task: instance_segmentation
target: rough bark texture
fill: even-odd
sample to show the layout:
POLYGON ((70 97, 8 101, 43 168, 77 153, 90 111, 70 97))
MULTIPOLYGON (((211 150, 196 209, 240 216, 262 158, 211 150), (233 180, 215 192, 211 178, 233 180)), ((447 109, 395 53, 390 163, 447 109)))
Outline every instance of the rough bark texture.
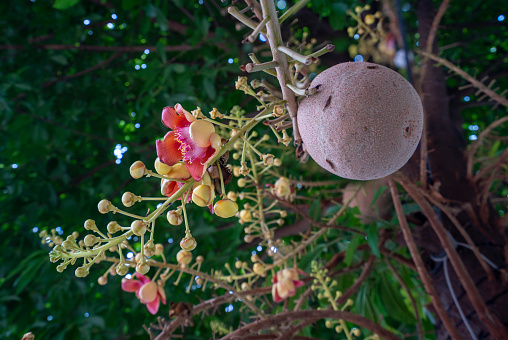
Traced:
MULTIPOLYGON (((504 268, 503 252, 504 240, 498 223, 494 218, 488 203, 477 202, 479 191, 478 185, 469 180, 466 175, 465 143, 460 131, 461 119, 458 110, 453 107, 447 92, 445 74, 442 68, 436 67, 435 62, 428 60, 423 64, 421 83, 423 103, 427 127, 429 158, 432 174, 431 178, 442 196, 453 203, 453 207, 463 209, 457 217, 482 253, 500 268, 504 268)), ((458 251, 489 309, 506 327, 508 323, 508 291, 500 271, 494 269, 495 279, 491 282, 470 249, 458 246, 458 251)), ((450 316, 464 339, 469 339, 470 335, 453 301, 445 279, 443 264, 432 261, 429 256, 428 264, 432 271, 435 286, 450 316)), ((449 262, 447 267, 455 294, 470 326, 478 339, 497 338, 487 332, 486 328, 480 321, 449 262)), ((417 14, 419 22, 420 48, 425 51, 430 28, 434 19, 435 9, 432 0, 420 0, 417 14)), ((425 247, 430 236, 424 236, 423 230, 419 230, 421 246, 434 256, 439 256, 440 249, 425 247)), ((457 231, 443 214, 443 222, 453 237, 460 242, 465 242, 457 231)), ((449 339, 448 333, 437 319, 437 339, 449 339)), ((433 52, 437 53, 438 36, 434 41, 433 52)), ((426 228, 425 233, 433 233, 430 228, 426 228)))

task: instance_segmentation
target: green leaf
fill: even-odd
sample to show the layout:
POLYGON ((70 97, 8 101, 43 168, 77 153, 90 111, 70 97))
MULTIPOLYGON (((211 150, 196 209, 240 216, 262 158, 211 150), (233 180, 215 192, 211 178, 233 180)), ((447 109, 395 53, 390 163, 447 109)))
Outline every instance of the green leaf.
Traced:
POLYGON ((309 217, 314 220, 318 222, 321 218, 321 204, 320 200, 316 199, 315 201, 314 199, 309 208, 309 217))
POLYGON ((53 6, 53 8, 60 10, 64 10, 72 7, 76 5, 81 0, 56 0, 53 6))
POLYGON ((390 283, 388 280, 386 275, 382 275, 379 284, 379 295, 380 299, 386 310, 390 313, 390 317, 402 323, 409 324, 414 324, 416 321, 414 317, 408 309, 404 302, 403 298, 399 291, 394 286, 395 284, 399 286, 398 282, 396 283, 390 283))
POLYGON ((372 252, 375 256, 379 258, 381 256, 380 253, 378 246, 378 232, 376 224, 372 224, 367 231, 367 242, 372 251, 372 252))
POLYGON ((301 269, 306 272, 309 272, 311 268, 311 264, 313 260, 315 260, 321 256, 326 250, 326 245, 324 244, 319 244, 314 247, 314 249, 306 254, 300 259, 299 264, 300 269, 301 269))
POLYGON ((359 242, 360 234, 354 234, 353 238, 350 243, 346 252, 344 261, 348 267, 349 266, 350 266, 353 259, 354 254, 359 244, 359 242))
POLYGON ((203 87, 208 97, 212 100, 214 100, 216 96, 216 92, 215 88, 213 84, 209 79, 205 78, 203 78, 203 87))

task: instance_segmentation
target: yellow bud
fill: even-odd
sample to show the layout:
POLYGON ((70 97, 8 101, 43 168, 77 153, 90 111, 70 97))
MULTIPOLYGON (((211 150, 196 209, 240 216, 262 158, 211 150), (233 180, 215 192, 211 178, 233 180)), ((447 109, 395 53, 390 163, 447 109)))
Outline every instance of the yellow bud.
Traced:
POLYGON ((253 265, 253 272, 258 275, 263 276, 264 276, 264 265, 258 262, 253 265))
POLYGON ((76 277, 86 277, 89 273, 89 269, 90 268, 84 266, 76 268, 75 273, 76 277))
POLYGON ((247 282, 243 282, 241 285, 241 289, 244 291, 248 290, 249 288, 250 290, 250 287, 248 283, 247 282))
POLYGON ((187 251, 191 251, 196 248, 197 243, 195 239, 191 236, 187 236, 181 240, 180 245, 182 249, 187 251))
POLYGON ((87 230, 96 230, 98 229, 94 220, 89 219, 87 220, 86 220, 84 224, 84 228, 87 230))
POLYGON ((239 213, 239 215, 240 219, 244 222, 248 222, 252 221, 252 213, 250 211, 246 210, 241 210, 239 213))
POLYGON ((249 234, 244 236, 244 241, 247 243, 251 243, 255 238, 255 236, 249 234))
POLYGON ((191 252, 181 249, 177 254, 176 257, 178 264, 189 264, 192 260, 193 257, 191 252))
POLYGON ((135 235, 140 236, 145 234, 146 232, 146 222, 145 222, 141 220, 135 220, 135 221, 131 223, 131 229, 135 235))
POLYGON ((137 161, 133 163, 130 168, 130 175, 135 179, 137 179, 142 178, 146 171, 146 167, 143 162, 139 161, 137 161))
POLYGON ((368 25, 370 25, 374 23, 375 22, 375 18, 374 15, 371 14, 367 14, 364 19, 365 23, 368 25))
POLYGON ((251 258, 251 262, 255 263, 260 261, 260 259, 258 255, 256 254, 254 255, 252 255, 251 258))
POLYGON ((164 250, 164 246, 161 244, 156 244, 155 247, 155 255, 158 255, 159 256, 163 254, 164 250))
POLYGON ((157 157, 154 163, 154 166, 157 173, 161 175, 166 175, 171 171, 172 167, 164 163, 157 157))
POLYGON ((231 192, 233 191, 229 192, 228 191, 227 198, 233 201, 236 201, 238 198, 238 194, 237 196, 236 192, 231 192))
POLYGON ((91 247, 96 243, 98 242, 98 238, 95 236, 90 234, 86 236, 85 235, 84 242, 87 247, 91 247))
POLYGON ((199 263, 203 263, 204 261, 204 257, 200 255, 196 257, 196 261, 199 265, 199 263))
POLYGON ((150 266, 145 262, 141 262, 136 265, 136 271, 141 274, 143 275, 147 273, 150 269, 150 266))
POLYGON ((138 201, 136 195, 130 192, 125 192, 122 196, 122 203, 123 203, 125 207, 130 207, 136 203, 138 201))
POLYGON ((238 269, 242 268, 242 263, 243 265, 242 261, 236 261, 235 264, 235 268, 238 269))
POLYGON ((361 330, 357 328, 354 328, 352 331, 354 336, 359 337, 361 334, 361 330))
POLYGON ((111 203, 111 202, 105 199, 104 199, 100 201, 98 205, 98 209, 101 214, 105 214, 112 210, 114 207, 111 203))
POLYGON ((193 190, 192 195, 192 201, 197 205, 201 207, 205 207, 209 205, 213 202, 214 196, 212 189, 209 185, 199 185, 193 190))
POLYGON ((278 167, 282 165, 282 161, 278 158, 275 158, 273 162, 274 166, 278 167))
POLYGON ((246 185, 246 180, 244 178, 240 178, 237 182, 238 186, 241 187, 245 187, 246 185))
POLYGON ((145 243, 144 248, 144 253, 147 257, 151 257, 156 254, 154 253, 156 252, 155 245, 153 242, 153 240, 149 240, 149 241, 145 243))
POLYGON ((203 120, 196 120, 190 125, 189 130, 190 135, 191 139, 195 142, 198 147, 206 147, 210 146, 210 138, 213 133, 215 133, 215 128, 213 124, 207 121, 203 120))
POLYGON ((107 278, 107 276, 100 276, 98 279, 98 284, 101 285, 106 285, 108 281, 107 278))
POLYGON ((228 218, 234 216, 238 211, 238 207, 237 203, 229 199, 220 199, 214 206, 214 210, 216 215, 223 218, 228 218))

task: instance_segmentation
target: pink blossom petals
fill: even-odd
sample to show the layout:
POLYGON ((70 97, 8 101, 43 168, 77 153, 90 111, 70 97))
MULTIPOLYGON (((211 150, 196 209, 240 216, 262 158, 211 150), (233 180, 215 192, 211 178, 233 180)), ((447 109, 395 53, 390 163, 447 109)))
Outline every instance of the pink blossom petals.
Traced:
POLYGON ((167 127, 173 130, 174 130, 178 127, 182 127, 190 125, 190 123, 186 118, 184 114, 182 113, 179 115, 175 109, 171 107, 165 107, 162 112, 162 117, 161 119, 163 124, 167 127))
POLYGON ((121 285, 121 289, 127 292, 136 292, 141 288, 143 284, 139 281, 134 279, 122 279, 121 285))
POLYGON ((148 311, 153 315, 157 314, 159 307, 160 303, 160 299, 158 295, 156 299, 151 302, 146 304, 148 311))
POLYGON ((163 163, 171 166, 175 164, 183 158, 183 153, 179 150, 180 146, 180 142, 177 139, 175 132, 171 131, 165 135, 164 140, 157 140, 156 145, 157 155, 163 163))

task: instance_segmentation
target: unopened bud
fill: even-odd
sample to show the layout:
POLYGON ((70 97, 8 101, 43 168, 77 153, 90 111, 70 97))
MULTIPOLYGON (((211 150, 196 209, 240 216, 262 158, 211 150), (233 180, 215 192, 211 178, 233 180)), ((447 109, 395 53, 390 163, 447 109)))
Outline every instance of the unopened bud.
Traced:
POLYGON ((168 222, 172 225, 180 225, 183 221, 183 216, 175 210, 174 210, 167 212, 167 218, 168 222))
POLYGON ((197 243, 195 239, 191 236, 187 236, 181 240, 180 245, 182 249, 187 251, 191 251, 196 248, 197 243))
POLYGON ((130 168, 130 175, 135 179, 137 179, 142 178, 146 171, 146 167, 143 162, 139 161, 137 161, 133 163, 130 168))
POLYGON ((108 281, 107 278, 107 276, 100 276, 98 279, 98 284, 101 285, 106 285, 108 281))
POLYGON ((238 194, 237 196, 236 192, 230 191, 229 193, 228 191, 227 198, 229 199, 236 202, 237 198, 238 200, 238 194))
POLYGON ((197 205, 201 207, 205 207, 209 205, 213 202, 214 196, 213 190, 212 190, 211 186, 207 185, 199 185, 193 190, 192 197, 192 201, 197 205))
POLYGON ((250 287, 248 283, 247 282, 243 282, 241 286, 241 289, 244 291, 248 290, 249 288, 250 290, 250 287))
POLYGON ((238 207, 237 203, 229 199, 220 199, 214 206, 214 211, 217 216, 224 218, 228 218, 234 216, 238 211, 238 207))
POLYGON ((176 257, 178 264, 189 264, 192 260, 193 257, 191 252, 182 249, 177 253, 176 257))
POLYGON ((131 230, 133 231, 134 235, 140 236, 145 234, 146 232, 146 222, 145 222, 141 220, 135 220, 135 221, 131 223, 131 230))
POLYGON ((94 220, 89 219, 85 221, 84 226, 85 230, 96 230, 98 229, 94 220))
POLYGON ((199 265, 199 263, 203 263, 204 261, 204 257, 200 255, 196 257, 196 261, 199 265))
POLYGON ((375 22, 375 18, 374 15, 371 14, 367 14, 364 19, 365 23, 368 25, 370 25, 374 23, 375 22))
POLYGON ((280 167, 282 165, 282 161, 278 158, 275 158, 273 164, 275 165, 273 166, 280 167))
POLYGON ((103 199, 98 204, 98 210, 101 214, 105 214, 112 210, 114 207, 109 200, 103 199))
POLYGON ((112 221, 108 223, 107 227, 107 231, 111 234, 113 234, 121 230, 121 226, 115 221, 112 221))
POLYGON ((248 222, 252 221, 252 213, 248 210, 242 210, 239 212, 239 216, 242 222, 248 222))
POLYGON ((137 196, 130 192, 125 192, 122 196, 122 203, 123 203, 125 207, 130 207, 135 204, 138 201, 137 196))
POLYGON ((161 175, 166 175, 171 171, 172 167, 166 164, 161 162, 159 158, 157 157, 154 163, 154 166, 157 173, 161 175))
POLYGON ((152 257, 155 253, 156 252, 155 245, 152 240, 149 240, 144 246, 144 252, 147 257, 152 257))
POLYGON ((90 234, 86 236, 85 235, 84 242, 85 246, 90 247, 91 247, 100 240, 95 236, 90 234))
POLYGON ((164 250, 164 246, 161 244, 156 244, 155 247, 155 255, 159 256, 163 254, 164 250))
POLYGON ((75 273, 76 277, 85 277, 89 274, 89 270, 88 266, 83 266, 76 268, 75 273))
POLYGON ((242 266, 243 262, 241 261, 236 261, 235 264, 235 268, 239 269, 243 267, 242 266))
POLYGON ((260 261, 260 259, 258 255, 256 254, 254 255, 252 255, 250 259, 251 259, 251 262, 255 263, 260 261))
POLYGON ((238 186, 241 187, 245 187, 247 182, 246 181, 244 178, 240 178, 237 182, 238 186))
POLYGON ((144 275, 145 274, 150 270, 150 266, 145 262, 141 262, 136 265, 136 271, 140 274, 144 275))
POLYGON ((248 234, 249 235, 245 235, 244 240, 247 243, 251 243, 255 238, 255 236, 248 234))
POLYGON ((253 272, 258 275, 263 276, 264 276, 264 265, 258 262, 253 265, 253 272))
POLYGON ((116 266, 116 273, 121 276, 125 276, 128 272, 128 268, 123 261, 116 266))

